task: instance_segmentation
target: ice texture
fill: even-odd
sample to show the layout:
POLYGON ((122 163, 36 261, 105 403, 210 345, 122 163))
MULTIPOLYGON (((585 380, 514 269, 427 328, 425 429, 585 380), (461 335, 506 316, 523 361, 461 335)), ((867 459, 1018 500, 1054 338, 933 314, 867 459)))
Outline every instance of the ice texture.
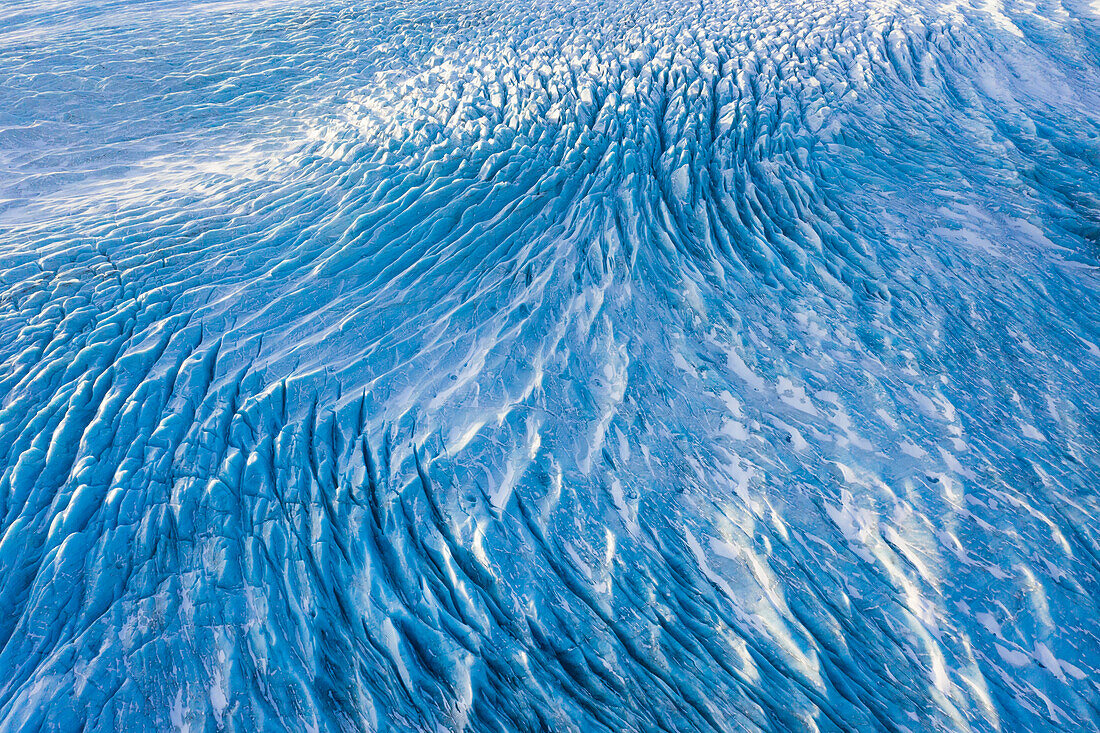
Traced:
POLYGON ((1100 722, 1100 5, 1082 0, 426 0, 225 2, 1 0, 0 5, 0 731, 626 731, 1097 731, 1100 722))

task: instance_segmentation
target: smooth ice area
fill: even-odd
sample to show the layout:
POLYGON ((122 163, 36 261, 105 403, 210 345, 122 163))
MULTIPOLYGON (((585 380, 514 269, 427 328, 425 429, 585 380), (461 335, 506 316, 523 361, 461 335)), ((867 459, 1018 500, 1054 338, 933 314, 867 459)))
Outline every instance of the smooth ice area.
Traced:
POLYGON ((1098 731, 1100 723, 1100 7, 1096 0, 433 0, 218 2, 0 0, 0 731, 23 731, 1098 731))

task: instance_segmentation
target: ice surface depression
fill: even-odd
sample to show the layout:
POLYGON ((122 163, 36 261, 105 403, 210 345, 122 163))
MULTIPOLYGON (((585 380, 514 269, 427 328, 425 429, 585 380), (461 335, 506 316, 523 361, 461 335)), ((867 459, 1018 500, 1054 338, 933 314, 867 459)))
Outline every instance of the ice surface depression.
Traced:
POLYGON ((75 4, 3 3, 0 32, 0 730, 62 730, 1096 730, 1100 725, 1100 280, 1100 19, 1085 2, 597 2, 159 3, 121 1, 75 4))

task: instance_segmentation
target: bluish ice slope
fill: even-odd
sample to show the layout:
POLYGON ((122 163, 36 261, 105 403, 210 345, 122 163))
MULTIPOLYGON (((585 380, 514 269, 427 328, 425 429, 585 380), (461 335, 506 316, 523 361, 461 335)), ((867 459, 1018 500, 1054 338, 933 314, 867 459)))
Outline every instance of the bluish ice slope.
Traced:
POLYGON ((754 0, 234 2, 0 0, 0 731, 713 730, 1098 731, 1100 717, 1100 6, 1087 0, 754 0))

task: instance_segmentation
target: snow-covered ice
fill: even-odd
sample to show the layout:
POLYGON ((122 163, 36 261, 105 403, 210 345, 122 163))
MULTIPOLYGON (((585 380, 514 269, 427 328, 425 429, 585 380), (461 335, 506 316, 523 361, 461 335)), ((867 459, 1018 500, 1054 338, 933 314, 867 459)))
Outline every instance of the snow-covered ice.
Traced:
POLYGON ((1072 731, 1100 728, 1100 5, 1086 0, 432 0, 209 2, 166 0, 0 0, 0 731, 716 730, 1072 731))

